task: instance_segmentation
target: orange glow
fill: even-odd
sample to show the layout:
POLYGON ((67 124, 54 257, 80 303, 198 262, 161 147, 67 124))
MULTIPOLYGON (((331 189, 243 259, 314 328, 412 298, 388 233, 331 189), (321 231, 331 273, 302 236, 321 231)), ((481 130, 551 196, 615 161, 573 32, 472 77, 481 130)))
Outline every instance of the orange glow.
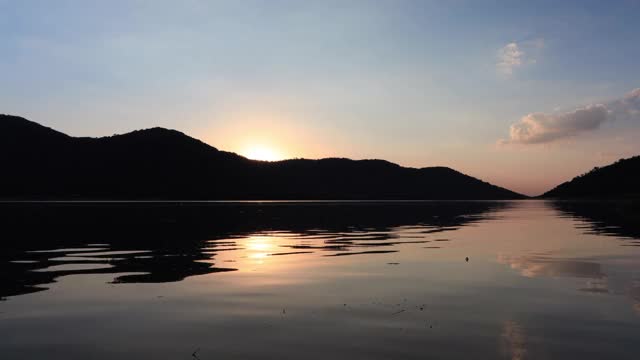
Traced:
POLYGON ((233 152, 254 160, 275 161, 299 157, 314 158, 333 156, 347 152, 342 150, 336 140, 338 136, 324 128, 313 127, 301 122, 301 119, 308 119, 310 115, 292 110, 285 104, 266 104, 258 101, 249 107, 244 103, 220 112, 214 110, 208 117, 220 119, 219 121, 204 122, 206 126, 192 131, 203 134, 202 139, 207 143, 221 150, 233 152), (332 139, 330 146, 326 143, 326 139, 332 139))
POLYGON ((246 150, 242 151, 242 155, 250 159, 256 160, 267 161, 273 161, 282 160, 283 156, 279 152, 274 149, 270 147, 259 145, 251 145, 246 150))
POLYGON ((262 236, 252 236, 247 240, 246 247, 249 252, 249 257, 255 259, 263 259, 268 256, 269 252, 273 250, 274 246, 270 237, 262 236))

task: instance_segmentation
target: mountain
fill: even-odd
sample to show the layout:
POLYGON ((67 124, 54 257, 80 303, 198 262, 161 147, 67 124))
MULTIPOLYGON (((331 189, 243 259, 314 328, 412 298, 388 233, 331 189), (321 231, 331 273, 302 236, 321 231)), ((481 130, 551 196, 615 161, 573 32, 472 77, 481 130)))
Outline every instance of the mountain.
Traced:
POLYGON ((542 197, 551 198, 640 198, 640 156, 636 156, 631 158, 618 160, 617 162, 604 167, 597 167, 588 172, 558 186, 542 195, 542 197))
POLYGON ((332 158, 316 160, 298 159, 270 162, 250 160, 234 153, 222 151, 174 130, 155 128, 101 138, 82 138, 72 137, 17 116, 0 115, 0 147, 3 175, 0 179, 0 198, 9 199, 269 199, 516 199, 524 196, 468 176, 446 167, 408 168, 382 160, 353 160, 341 158, 332 158))

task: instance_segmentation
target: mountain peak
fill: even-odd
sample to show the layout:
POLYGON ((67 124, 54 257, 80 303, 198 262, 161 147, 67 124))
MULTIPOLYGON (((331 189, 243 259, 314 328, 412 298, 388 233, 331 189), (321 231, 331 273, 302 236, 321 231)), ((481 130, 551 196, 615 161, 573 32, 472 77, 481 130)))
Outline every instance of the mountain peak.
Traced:
POLYGON ((3 143, 2 146, 6 146, 16 144, 23 139, 31 139, 32 141, 45 142, 55 142, 66 141, 72 138, 67 135, 19 116, 0 114, 0 141, 3 143))
POLYGON ((640 155, 625 159, 621 159, 609 165, 601 167, 595 167, 590 171, 560 185, 542 195, 542 197, 549 198, 612 198, 616 197, 621 198, 633 198, 640 197, 640 189, 637 187, 640 182, 640 155))
POLYGON ((153 127, 151 128, 136 130, 127 133, 121 134, 115 134, 110 137, 164 137, 187 138, 194 139, 181 132, 176 130, 159 127, 153 127))
POLYGON ((28 132, 37 133, 48 133, 52 135, 54 134, 58 136, 62 135, 68 138, 68 136, 62 133, 42 125, 19 116, 12 115, 6 114, 0 114, 0 130, 3 130, 0 134, 4 132, 8 133, 9 132, 15 133, 16 132, 24 133, 28 132))
POLYGON ((264 162, 249 160, 236 154, 221 151, 178 131, 157 127, 101 138, 74 138, 20 118, 3 116, 3 125, 8 130, 1 134, 14 142, 1 142, 2 149, 14 154, 5 169, 7 176, 0 177, 0 197, 24 199, 70 198, 93 199, 191 199, 214 200, 283 199, 349 199, 353 200, 376 199, 512 199, 524 196, 443 167, 418 169, 403 167, 388 161, 375 159, 355 160, 344 158, 333 158, 314 160, 296 159, 277 162, 264 162))
POLYGON ((220 151, 212 146, 176 130, 159 127, 151 127, 153 128, 142 129, 122 134, 115 134, 108 137, 98 138, 99 141, 109 141, 122 143, 124 142, 143 145, 144 144, 152 144, 166 146, 170 147, 175 146, 181 147, 190 146, 195 149, 199 148, 205 151, 220 151))

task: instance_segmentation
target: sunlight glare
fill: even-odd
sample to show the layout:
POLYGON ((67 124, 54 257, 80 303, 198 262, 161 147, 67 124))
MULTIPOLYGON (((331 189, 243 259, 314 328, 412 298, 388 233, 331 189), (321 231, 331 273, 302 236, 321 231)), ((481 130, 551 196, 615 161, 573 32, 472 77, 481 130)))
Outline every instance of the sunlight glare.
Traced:
POLYGON ((274 246, 272 243, 270 238, 265 236, 252 236, 247 240, 246 247, 250 252, 249 257, 255 259, 262 259, 268 256, 270 250, 272 250, 274 246))
POLYGON ((277 161, 282 159, 281 155, 273 149, 268 147, 262 146, 253 146, 244 151, 244 154, 247 158, 255 160, 266 161, 277 161))

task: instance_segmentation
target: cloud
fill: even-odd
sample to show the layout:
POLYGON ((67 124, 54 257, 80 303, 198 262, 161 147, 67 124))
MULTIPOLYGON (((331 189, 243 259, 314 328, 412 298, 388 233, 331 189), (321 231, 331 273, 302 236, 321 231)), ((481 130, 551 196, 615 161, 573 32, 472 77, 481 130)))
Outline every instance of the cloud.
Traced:
POLYGON ((519 271, 522 276, 534 278, 535 277, 571 277, 578 278, 601 279, 606 277, 599 263, 569 259, 560 259, 543 256, 511 256, 502 254, 498 256, 498 262, 509 265, 512 269, 519 271))
POLYGON ((544 39, 537 39, 520 42, 512 42, 507 44, 498 50, 496 67, 499 72, 507 76, 511 76, 517 68, 530 64, 536 63, 536 58, 535 54, 544 47, 544 39))
POLYGON ((597 129, 607 118, 607 111, 604 105, 594 105, 561 114, 554 114, 534 113, 526 115, 517 123, 510 126, 510 143, 530 144, 547 143, 559 139, 575 135, 581 132, 597 129))
POLYGON ((622 98, 603 104, 594 104, 563 113, 532 113, 525 116, 510 126, 510 139, 499 141, 503 144, 536 144, 549 143, 561 139, 572 137, 579 134, 596 130, 605 122, 616 120, 634 120, 640 118, 640 88, 632 91, 622 98))
POLYGON ((615 102, 610 105, 613 115, 618 120, 631 120, 640 118, 640 88, 638 88, 633 90, 624 96, 622 100, 615 102))
POLYGON ((512 75, 515 68, 522 66, 523 60, 525 54, 520 48, 517 43, 513 42, 506 45, 498 51, 498 60, 497 67, 500 72, 506 75, 512 75))

